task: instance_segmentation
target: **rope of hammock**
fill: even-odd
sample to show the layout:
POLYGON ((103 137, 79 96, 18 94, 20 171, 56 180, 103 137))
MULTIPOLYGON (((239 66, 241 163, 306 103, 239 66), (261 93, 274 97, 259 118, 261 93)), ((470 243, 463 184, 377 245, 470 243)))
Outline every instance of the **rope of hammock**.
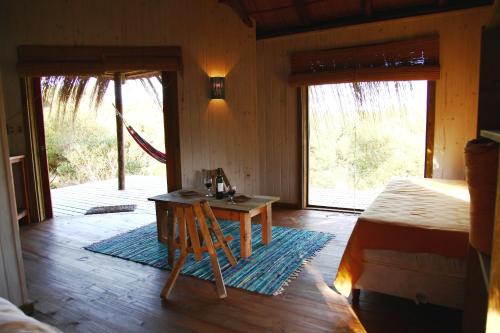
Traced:
POLYGON ((121 118, 127 130, 136 143, 149 155, 161 163, 166 164, 167 159, 166 154, 160 151, 155 148, 148 142, 139 135, 125 120, 122 115, 119 111, 115 105, 115 110, 117 115, 121 118))

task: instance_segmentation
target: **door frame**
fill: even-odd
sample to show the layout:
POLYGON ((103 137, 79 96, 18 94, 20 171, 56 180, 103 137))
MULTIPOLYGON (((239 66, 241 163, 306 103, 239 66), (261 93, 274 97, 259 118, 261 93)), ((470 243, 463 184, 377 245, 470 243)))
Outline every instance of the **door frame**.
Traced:
POLYGON ((21 89, 24 107, 27 149, 26 153, 29 163, 28 177, 30 184, 30 191, 35 203, 31 210, 34 221, 41 221, 53 217, 48 166, 45 143, 45 135, 40 77, 57 75, 64 76, 73 76, 77 75, 90 76, 102 75, 105 71, 118 72, 134 72, 161 73, 162 85, 165 151, 167 156, 166 170, 167 190, 169 192, 182 188, 179 111, 178 73, 182 71, 182 55, 180 47, 174 46, 152 46, 148 47, 138 46, 117 47, 99 46, 33 46, 25 45, 18 48, 18 73, 21 77, 21 89))
MULTIPOLYGON (((347 212, 361 213, 364 210, 358 209, 350 209, 339 207, 335 207, 311 205, 308 203, 309 185, 308 173, 309 163, 309 113, 308 106, 309 102, 308 91, 308 86, 301 86, 296 89, 297 98, 298 136, 298 174, 297 183, 299 195, 297 205, 298 209, 308 209, 329 210, 347 212)), ((426 119, 424 175, 425 178, 432 178, 433 172, 434 141, 435 127, 436 88, 436 81, 427 80, 427 96, 426 119)))
POLYGON ((40 77, 29 77, 22 80, 24 94, 23 94, 25 109, 25 117, 26 139, 27 143, 26 148, 26 155, 28 159, 30 167, 28 170, 29 185, 30 196, 35 199, 30 211, 35 222, 40 222, 53 216, 52 202, 50 190, 50 181, 48 168, 47 151, 45 141, 45 131, 43 113, 43 104, 40 77))

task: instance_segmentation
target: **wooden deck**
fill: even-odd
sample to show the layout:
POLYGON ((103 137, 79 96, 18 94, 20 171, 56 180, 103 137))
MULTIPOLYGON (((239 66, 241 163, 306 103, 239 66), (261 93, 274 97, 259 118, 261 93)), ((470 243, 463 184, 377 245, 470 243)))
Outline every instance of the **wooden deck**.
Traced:
MULTIPOLYGON (((54 216, 59 217, 84 215, 89 208, 100 206, 136 204, 137 206, 136 213, 155 215, 154 208, 154 203, 147 201, 147 198, 161 194, 166 193, 166 181, 164 177, 144 176, 126 176, 126 188, 123 192, 118 190, 118 183, 117 179, 113 179, 70 186, 51 190, 54 216)), ((343 191, 332 189, 316 189, 312 188, 310 193, 309 202, 313 205, 335 207, 343 207, 361 209, 365 209, 374 199, 378 195, 379 191, 358 191, 355 193, 348 191, 343 191)))
POLYGON ((340 259, 357 217, 322 211, 273 209, 273 224, 278 225, 334 233, 336 237, 317 255, 289 285, 283 294, 276 296, 266 296, 228 287, 228 298, 217 299, 213 284, 193 277, 180 276, 168 301, 162 303, 159 293, 170 272, 152 267, 84 250, 84 246, 154 221, 155 217, 148 214, 129 213, 66 217, 21 227, 21 236, 29 296, 35 303, 35 318, 56 326, 65 332, 219 332, 382 332, 386 333, 423 332, 460 332, 461 311, 428 305, 416 305, 411 301, 369 292, 362 292, 359 306, 353 309, 345 298, 336 293, 331 287, 340 259))
POLYGON ((360 190, 346 189, 324 188, 316 188, 310 187, 308 197, 310 205, 317 206, 331 207, 340 208, 361 210, 365 210, 375 199, 379 195, 383 188, 372 190, 360 190))
POLYGON ((54 217, 77 216, 84 215, 89 208, 100 206, 137 204, 136 213, 149 214, 155 215, 154 207, 154 203, 147 201, 147 198, 167 192, 166 180, 165 177, 144 176, 127 176, 125 181, 126 189, 122 191, 118 191, 118 183, 117 179, 113 179, 70 186, 51 190, 54 217))

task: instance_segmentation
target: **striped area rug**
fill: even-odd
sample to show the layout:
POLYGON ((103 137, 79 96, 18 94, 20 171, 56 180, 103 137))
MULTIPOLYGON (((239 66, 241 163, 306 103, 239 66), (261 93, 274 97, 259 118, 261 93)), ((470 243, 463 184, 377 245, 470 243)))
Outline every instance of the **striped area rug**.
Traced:
MULTIPOLYGON (((304 264, 309 260, 333 238, 333 234, 282 227, 273 226, 273 238, 271 243, 266 246, 262 244, 261 225, 252 223, 253 254, 247 259, 239 259, 239 222, 219 221, 224 235, 232 235, 234 239, 230 243, 230 247, 239 261, 237 265, 233 267, 229 264, 222 250, 218 249, 218 257, 226 286, 238 288, 266 295, 276 295, 281 293, 290 280, 296 277, 304 264)), ((124 259, 148 265, 162 269, 171 269, 167 262, 167 247, 157 241, 157 235, 156 222, 91 245, 84 248, 91 251, 124 259)), ((209 255, 205 253, 203 258, 199 263, 189 254, 181 273, 187 275, 210 281, 214 281, 209 255)))

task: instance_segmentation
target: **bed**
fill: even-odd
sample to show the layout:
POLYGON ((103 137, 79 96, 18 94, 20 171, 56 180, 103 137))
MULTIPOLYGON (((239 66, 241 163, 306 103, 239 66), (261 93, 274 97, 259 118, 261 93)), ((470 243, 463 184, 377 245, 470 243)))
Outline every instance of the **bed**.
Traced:
POLYGON ((34 318, 26 316, 22 311, 13 304, 6 300, 0 297, 0 332, 11 333, 62 333, 59 330, 50 326, 40 322, 34 318))
POLYGON ((347 297, 354 290, 368 290, 411 299, 419 303, 428 303, 463 309, 464 288, 466 271, 465 259, 468 247, 469 213, 469 195, 466 181, 411 178, 392 180, 368 208, 359 216, 341 261, 334 285, 339 292, 347 297))

